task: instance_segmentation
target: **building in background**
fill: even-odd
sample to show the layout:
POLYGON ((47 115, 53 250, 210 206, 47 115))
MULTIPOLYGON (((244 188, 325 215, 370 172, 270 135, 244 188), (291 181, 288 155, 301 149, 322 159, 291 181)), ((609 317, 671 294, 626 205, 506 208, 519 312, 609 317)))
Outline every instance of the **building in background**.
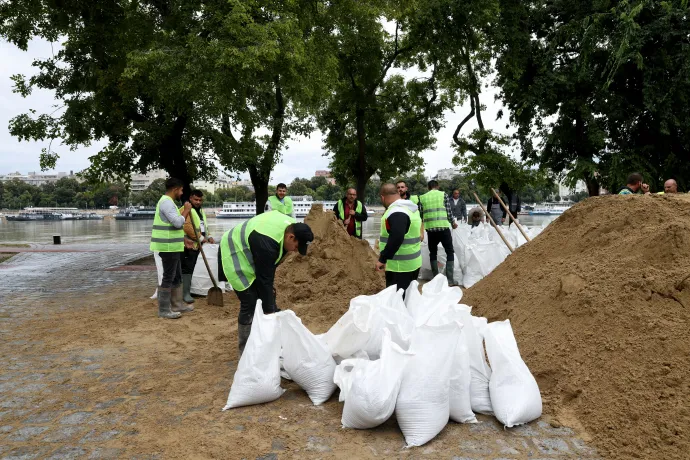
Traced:
POLYGON ((326 178, 327 182, 332 185, 335 185, 336 183, 335 179, 331 177, 331 172, 328 170, 316 170, 314 176, 317 177, 322 177, 326 178))
POLYGON ((140 192, 145 190, 152 184, 154 180, 167 178, 167 173, 162 170, 155 170, 149 172, 145 174, 132 174, 131 179, 130 188, 132 192, 140 192))
POLYGON ((79 179, 74 175, 73 171, 68 172, 61 172, 45 174, 42 174, 34 172, 28 172, 27 174, 23 174, 16 172, 3 175, 0 175, 0 181, 4 182, 16 179, 28 184, 35 186, 40 186, 45 184, 54 183, 62 178, 79 179))
POLYGON ((451 180, 456 176, 461 175, 461 169, 459 168, 446 168, 438 170, 437 174, 435 178, 438 180, 451 180))
POLYGON ((577 193, 586 192, 588 191, 585 182, 581 180, 576 183, 575 187, 571 187, 564 184, 562 181, 558 183, 558 194, 563 201, 568 197, 577 193))

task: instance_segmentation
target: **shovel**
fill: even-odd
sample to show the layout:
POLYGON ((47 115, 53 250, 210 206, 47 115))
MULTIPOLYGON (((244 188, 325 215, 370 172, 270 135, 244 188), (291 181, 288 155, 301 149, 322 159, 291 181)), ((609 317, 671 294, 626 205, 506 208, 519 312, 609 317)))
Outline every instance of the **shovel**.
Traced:
POLYGON ((207 294, 207 304, 217 306, 224 307, 223 299, 223 295, 222 291, 218 286, 206 258, 200 239, 200 234, 196 232, 197 241, 199 241, 199 248, 208 272, 209 276, 213 283, 214 287, 210 288, 207 294))

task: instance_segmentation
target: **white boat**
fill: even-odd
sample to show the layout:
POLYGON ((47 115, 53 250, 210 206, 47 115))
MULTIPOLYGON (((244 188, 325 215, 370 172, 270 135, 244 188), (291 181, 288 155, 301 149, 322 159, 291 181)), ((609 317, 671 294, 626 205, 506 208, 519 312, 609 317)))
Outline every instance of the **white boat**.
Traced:
POLYGON ((543 203, 535 206, 528 211, 529 215, 558 215, 562 214, 569 209, 572 205, 568 204, 552 203, 543 203))
MULTIPOLYGON (((216 213, 216 218, 250 218, 256 215, 256 202, 224 202, 221 210, 216 213)), ((293 209, 296 218, 302 218, 307 216, 310 211, 313 204, 323 204, 324 211, 332 210, 336 202, 317 202, 313 201, 311 196, 296 196, 291 198, 293 203, 293 209)))

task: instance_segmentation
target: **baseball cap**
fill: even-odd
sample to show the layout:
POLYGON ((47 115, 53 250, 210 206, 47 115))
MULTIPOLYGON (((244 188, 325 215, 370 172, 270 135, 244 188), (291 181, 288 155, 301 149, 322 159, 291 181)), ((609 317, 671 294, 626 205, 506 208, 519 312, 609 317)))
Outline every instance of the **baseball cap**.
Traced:
POLYGON ((293 226, 293 233, 295 237, 298 241, 298 250, 301 255, 306 255, 307 253, 308 245, 312 242, 314 238, 313 233, 311 229, 307 224, 303 223, 294 223, 293 226))

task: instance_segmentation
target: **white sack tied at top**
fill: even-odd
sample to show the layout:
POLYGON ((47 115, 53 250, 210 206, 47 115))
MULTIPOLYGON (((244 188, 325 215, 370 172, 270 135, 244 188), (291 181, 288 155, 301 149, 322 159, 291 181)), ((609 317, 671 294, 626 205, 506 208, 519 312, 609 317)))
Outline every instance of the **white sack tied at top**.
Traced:
POLYGON ((521 357, 518 348, 509 320, 489 323, 484 331, 487 354, 492 367, 492 372, 489 385, 493 410, 496 418, 508 428, 530 422, 541 416, 542 410, 542 401, 538 384, 521 357))
POLYGON ((279 358, 280 354, 281 342, 278 320, 275 315, 264 315, 262 307, 262 302, 258 299, 252 323, 251 332, 240 360, 235 374, 226 405, 223 410, 249 405, 260 404, 278 399, 285 390, 280 387, 281 379, 279 358))
POLYGON ((385 422, 393 414, 402 380, 403 373, 413 353, 404 350, 392 341, 390 333, 386 328, 383 334, 380 359, 373 361, 362 359, 346 359, 335 369, 334 382, 341 388, 340 399, 344 404, 342 418, 342 424, 344 428, 366 429, 373 428, 385 422))
POLYGON ((317 338, 302 324, 301 319, 297 317, 293 311, 287 310, 275 314, 279 319, 283 359, 283 367, 292 380, 305 390, 314 405, 319 405, 328 400, 336 388, 333 379, 336 364, 330 352, 323 342, 317 338))
POLYGON ((349 309, 323 337, 323 340, 334 357, 339 360, 355 356, 364 352, 371 359, 378 359, 381 354, 381 347, 384 329, 389 329, 393 342, 404 348, 409 347, 409 342, 414 325, 402 299, 402 291, 396 291, 396 286, 390 286, 376 295, 368 296, 359 296, 351 300, 349 309))
POLYGON ((423 445, 438 435, 448 422, 450 413, 450 381, 454 355, 460 335, 460 325, 453 322, 443 326, 420 326, 416 328, 412 338, 410 350, 414 354, 405 369, 395 408, 396 419, 404 435, 408 447, 423 445))

